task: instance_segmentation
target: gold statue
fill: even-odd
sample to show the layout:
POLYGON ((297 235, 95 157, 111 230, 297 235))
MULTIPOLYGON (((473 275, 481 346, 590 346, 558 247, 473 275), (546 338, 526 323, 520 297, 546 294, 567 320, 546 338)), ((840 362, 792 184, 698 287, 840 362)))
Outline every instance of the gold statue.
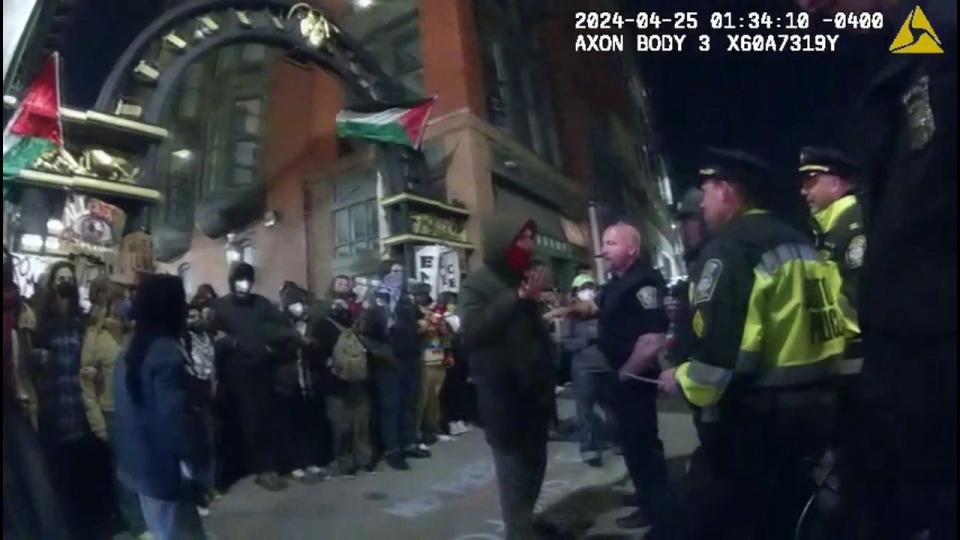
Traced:
POLYGON ((87 170, 93 173, 99 178, 103 178, 112 181, 127 183, 135 183, 136 176, 139 174, 139 168, 134 165, 124 158, 112 155, 104 150, 95 148, 85 150, 80 161, 81 165, 87 170))
POLYGON ((288 21, 294 17, 299 17, 299 29, 301 34, 312 48, 319 49, 336 33, 340 30, 329 22, 323 14, 313 9, 309 4, 303 3, 299 3, 292 7, 288 14, 288 21))
POLYGON ((41 171, 58 174, 71 175, 89 175, 89 171, 86 170, 81 163, 77 161, 69 151, 62 147, 57 147, 41 155, 34 163, 32 168, 41 171))

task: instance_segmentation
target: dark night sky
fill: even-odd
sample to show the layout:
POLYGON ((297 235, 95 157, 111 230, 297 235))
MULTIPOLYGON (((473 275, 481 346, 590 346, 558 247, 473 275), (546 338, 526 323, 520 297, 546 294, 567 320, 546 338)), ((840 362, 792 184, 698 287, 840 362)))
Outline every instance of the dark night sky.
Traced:
MULTIPOLYGON (((777 171, 774 181, 782 185, 779 210, 804 213, 793 173, 799 148, 806 144, 836 144, 855 98, 863 89, 877 66, 888 57, 887 47, 900 22, 887 20, 885 31, 872 35, 841 34, 838 54, 752 54, 717 52, 674 55, 638 53, 642 69, 650 86, 656 131, 660 136, 673 178, 682 189, 695 183, 699 156, 704 146, 735 147, 753 152, 770 162, 777 171)), ((699 11, 701 29, 713 11, 768 12, 799 11, 790 0, 717 0, 709 2, 685 0, 624 0, 630 10, 657 11, 668 15, 676 11, 699 11)), ((717 34, 712 39, 714 50, 726 46, 725 36, 717 34)))
POLYGON ((63 90, 65 103, 76 107, 89 108, 93 106, 100 88, 115 61, 141 30, 147 26, 159 13, 160 0, 79 0, 73 21, 65 37, 63 46, 64 60, 63 90))

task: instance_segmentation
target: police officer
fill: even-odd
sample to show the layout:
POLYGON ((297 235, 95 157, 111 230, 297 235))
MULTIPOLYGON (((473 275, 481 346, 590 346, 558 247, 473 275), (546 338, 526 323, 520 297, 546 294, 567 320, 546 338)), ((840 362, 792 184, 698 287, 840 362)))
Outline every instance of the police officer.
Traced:
POLYGON ((771 175, 767 164, 745 152, 733 150, 710 150, 701 172, 704 218, 713 238, 703 250, 692 291, 693 327, 699 343, 691 360, 661 374, 662 389, 670 393, 679 389, 693 408, 701 446, 694 455, 686 480, 685 496, 676 526, 683 538, 718 538, 755 539, 790 538, 802 509, 813 490, 812 468, 824 451, 830 435, 835 400, 830 378, 845 347, 844 329, 838 301, 841 283, 835 265, 822 261, 806 236, 775 218, 762 207, 771 175))
POLYGON ((641 261, 641 235, 635 227, 625 223, 618 223, 604 231, 602 253, 612 276, 602 289, 594 302, 582 302, 566 311, 556 309, 553 313, 560 315, 571 312, 575 315, 599 317, 599 345, 612 369, 618 374, 618 381, 612 393, 613 407, 620 433, 626 465, 637 494, 628 504, 640 506, 635 512, 616 521, 618 527, 629 529, 644 527, 661 520, 671 501, 662 443, 659 438, 656 407, 657 385, 634 378, 656 379, 660 371, 658 356, 664 345, 668 322, 664 306, 665 284, 660 273, 641 261))
MULTIPOLYGON (((698 274, 697 261, 699 254, 707 239, 707 233, 701 210, 702 192, 698 187, 688 188, 677 207, 676 217, 680 224, 680 235, 684 251, 683 257, 687 267, 688 277, 698 274)), ((674 338, 672 346, 666 351, 666 361, 672 365, 677 365, 689 357, 694 340, 692 329, 692 315, 689 302, 689 294, 675 295, 676 306, 674 318, 674 338)))
POLYGON ((957 243, 957 1, 933 0, 917 3, 882 0, 797 0, 803 8, 824 15, 848 11, 880 11, 891 22, 889 39, 907 23, 917 44, 933 41, 943 54, 890 54, 859 100, 849 146, 865 169, 864 210, 869 245, 860 281, 859 322, 863 332, 864 361, 860 387, 870 409, 859 460, 864 488, 855 498, 858 504, 857 529, 844 538, 879 540, 907 538, 957 538, 957 243))
POLYGON ((696 263, 701 249, 707 239, 707 233, 701 212, 702 192, 699 188, 693 187, 686 191, 677 207, 676 217, 680 224, 680 231, 681 241, 684 250, 683 257, 687 267, 688 275, 693 275, 697 273, 696 263))
POLYGON ((809 205, 815 222, 814 227, 817 248, 825 259, 832 261, 838 265, 843 283, 842 305, 851 332, 858 335, 859 328, 855 306, 858 296, 859 279, 866 249, 866 240, 861 207, 855 192, 858 173, 855 163, 841 151, 825 148, 805 147, 801 153, 798 171, 802 179, 801 193, 809 205))

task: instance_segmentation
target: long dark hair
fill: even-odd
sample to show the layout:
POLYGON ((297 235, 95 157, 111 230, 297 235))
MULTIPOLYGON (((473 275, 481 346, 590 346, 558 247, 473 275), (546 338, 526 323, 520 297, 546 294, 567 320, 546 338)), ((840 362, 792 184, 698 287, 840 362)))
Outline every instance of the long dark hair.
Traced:
MULTIPOLYGON (((73 276, 75 285, 79 286, 75 267, 73 263, 68 261, 60 261, 50 266, 47 273, 42 292, 42 301, 38 316, 38 322, 42 325, 50 321, 55 317, 60 315, 57 311, 57 306, 58 296, 56 284, 56 276, 62 269, 66 268, 70 270, 73 276)), ((81 315, 81 308, 79 302, 79 294, 69 300, 67 317, 75 317, 81 315)))
POLYGON ((187 309, 184 287, 180 277, 169 275, 152 275, 145 278, 138 288, 134 299, 132 317, 135 323, 135 329, 126 354, 126 381, 127 387, 135 404, 142 404, 143 396, 141 377, 142 367, 148 351, 154 340, 165 337, 179 339, 185 330, 187 309))

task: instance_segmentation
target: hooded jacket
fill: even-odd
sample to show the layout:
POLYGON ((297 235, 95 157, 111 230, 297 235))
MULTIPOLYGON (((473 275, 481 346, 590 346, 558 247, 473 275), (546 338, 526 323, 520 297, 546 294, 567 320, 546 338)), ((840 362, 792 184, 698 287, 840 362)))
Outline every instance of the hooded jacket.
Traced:
MULTIPOLYGON (((278 363, 274 379, 274 389, 281 395, 289 397, 304 393, 313 394, 319 385, 323 361, 320 357, 321 353, 316 347, 300 347, 293 341, 282 348, 278 357, 278 363)), ((298 333, 302 330, 297 326, 302 324, 303 336, 312 336, 315 323, 315 313, 308 292, 296 286, 285 289, 281 294, 281 304, 285 315, 298 333), (296 320, 289 312, 289 306, 298 302, 304 305, 305 310, 302 318, 296 320)))
POLYGON ((518 299, 517 291, 524 277, 509 268, 507 253, 526 224, 524 220, 508 216, 498 216, 485 223, 483 240, 484 266, 470 275, 464 282, 461 292, 462 335, 469 360, 471 373, 477 387, 480 414, 488 442, 496 447, 515 447, 546 442, 548 422, 554 411, 554 367, 550 357, 552 344, 549 331, 540 314, 536 301, 518 299))
MULTIPOLYGON (((261 364, 271 359, 278 349, 292 342, 299 342, 301 337, 279 310, 264 297, 252 293, 242 297, 234 293, 217 299, 214 309, 215 316, 214 329, 227 333, 232 339, 228 348, 226 365, 241 363, 249 365, 261 364)), ((239 264, 230 275, 231 291, 238 277, 249 278, 243 273, 250 267, 239 264)))

